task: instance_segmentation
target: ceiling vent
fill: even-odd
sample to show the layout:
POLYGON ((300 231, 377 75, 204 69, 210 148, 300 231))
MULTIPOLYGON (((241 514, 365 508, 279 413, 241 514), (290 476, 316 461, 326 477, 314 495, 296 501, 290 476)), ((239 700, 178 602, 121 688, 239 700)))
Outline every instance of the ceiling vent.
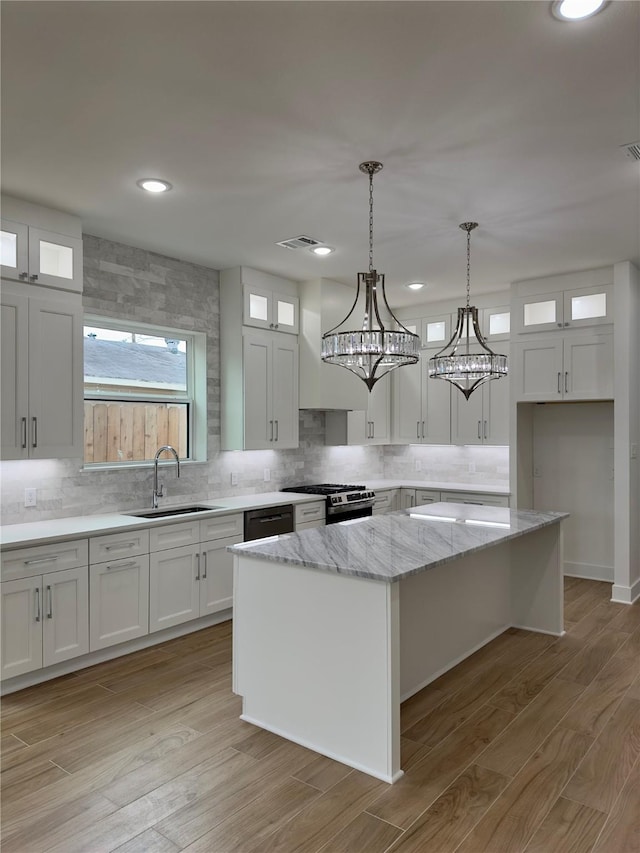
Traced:
POLYGON ((640 141, 631 143, 621 146, 625 152, 626 156, 632 159, 640 161, 640 141))
POLYGON ((311 248, 322 244, 321 242, 304 235, 301 235, 294 238, 288 239, 277 243, 277 245, 290 249, 311 248))

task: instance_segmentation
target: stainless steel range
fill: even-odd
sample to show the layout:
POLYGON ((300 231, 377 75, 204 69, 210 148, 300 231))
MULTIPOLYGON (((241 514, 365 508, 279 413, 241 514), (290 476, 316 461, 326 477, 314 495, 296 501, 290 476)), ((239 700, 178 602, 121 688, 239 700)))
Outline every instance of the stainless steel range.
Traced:
POLYGON ((363 517, 371 516, 375 499, 375 492, 361 485, 328 484, 305 485, 284 488, 282 491, 326 496, 326 524, 331 524, 363 517))

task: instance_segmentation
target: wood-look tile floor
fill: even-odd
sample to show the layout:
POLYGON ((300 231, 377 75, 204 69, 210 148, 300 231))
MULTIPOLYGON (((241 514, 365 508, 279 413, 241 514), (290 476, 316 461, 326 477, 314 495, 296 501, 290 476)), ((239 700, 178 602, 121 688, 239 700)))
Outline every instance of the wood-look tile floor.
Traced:
POLYGON ((231 693, 231 622, 7 696, 2 700, 2 848, 5 853, 118 851, 122 853, 316 853, 482 853, 640 853, 640 607, 611 604, 609 584, 567 578, 565 585, 566 635, 559 639, 517 630, 509 630, 406 702, 402 708, 403 776, 393 787, 239 720, 240 700, 231 693))

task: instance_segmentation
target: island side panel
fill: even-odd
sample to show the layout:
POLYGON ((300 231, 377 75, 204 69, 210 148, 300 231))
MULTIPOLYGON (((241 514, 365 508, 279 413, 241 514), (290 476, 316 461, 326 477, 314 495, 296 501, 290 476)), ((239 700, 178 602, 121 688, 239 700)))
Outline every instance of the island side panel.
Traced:
POLYGON ((243 719, 390 783, 401 775, 400 763, 399 678, 399 585, 324 572, 236 554, 234 558, 234 607, 233 640, 234 691, 243 697, 243 719))
POLYGON ((400 643, 401 701, 405 700, 511 626, 510 599, 510 541, 408 577, 400 581, 400 643))
POLYGON ((516 627, 560 636, 564 631, 563 610, 563 525, 561 521, 513 540, 511 544, 511 624, 516 627))

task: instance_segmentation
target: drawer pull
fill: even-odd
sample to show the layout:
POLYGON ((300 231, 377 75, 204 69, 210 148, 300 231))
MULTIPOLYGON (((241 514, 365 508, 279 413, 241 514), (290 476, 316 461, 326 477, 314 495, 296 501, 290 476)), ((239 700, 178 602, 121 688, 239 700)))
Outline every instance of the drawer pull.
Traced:
POLYGON ((135 542, 129 542, 127 543, 123 543, 111 545, 105 545, 104 548, 105 551, 128 549, 135 547, 135 542))
POLYGON ((312 515, 316 514, 320 512, 321 511, 316 509, 312 509, 310 510, 303 510, 302 513, 304 515, 312 515))
POLYGON ((51 555, 46 557, 28 560, 25 560, 25 565, 34 565, 43 563, 52 562, 58 560, 58 555, 51 555))
POLYGON ((137 566, 138 564, 137 560, 133 560, 123 564, 117 564, 107 565, 106 568, 108 570, 116 569, 114 570, 123 570, 137 566))
POLYGON ((24 450, 27 446, 27 418, 22 416, 21 421, 21 446, 24 450))
POLYGON ((196 581, 200 581, 200 554, 196 554, 196 575, 195 579, 196 581))
POLYGON ((51 585, 47 585, 46 589, 47 591, 49 602, 47 616, 48 620, 53 618, 53 612, 52 608, 53 604, 52 599, 52 589, 51 585))
POLYGON ((203 564, 202 579, 205 580, 207 579, 207 553, 203 551, 202 557, 203 555, 203 564))
POLYGON ((36 587, 35 592, 36 612, 35 619, 36 623, 41 621, 40 598, 40 589, 36 587))
POLYGON ((35 448, 38 446, 38 440, 37 421, 37 417, 32 417, 32 447, 35 448))

